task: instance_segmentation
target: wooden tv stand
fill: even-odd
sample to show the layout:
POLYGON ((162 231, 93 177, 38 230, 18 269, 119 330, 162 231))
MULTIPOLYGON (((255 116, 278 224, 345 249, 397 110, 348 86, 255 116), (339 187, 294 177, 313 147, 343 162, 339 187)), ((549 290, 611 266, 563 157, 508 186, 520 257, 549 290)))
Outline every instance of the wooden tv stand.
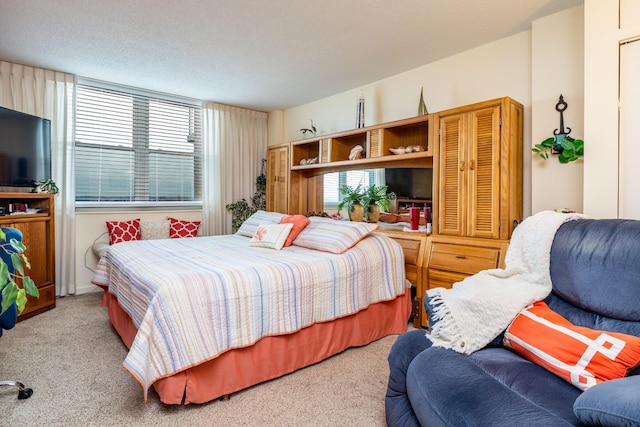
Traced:
POLYGON ((24 272, 34 280, 39 292, 39 299, 29 296, 25 309, 18 317, 18 321, 34 316, 55 307, 55 242, 54 219, 54 202, 52 194, 9 192, 0 192, 0 207, 4 208, 4 215, 0 216, 0 227, 11 227, 20 230, 23 235, 23 242, 27 249, 25 253, 31 265, 31 269, 24 272), (9 204, 23 204, 30 209, 38 209, 38 213, 27 213, 9 214, 9 204))

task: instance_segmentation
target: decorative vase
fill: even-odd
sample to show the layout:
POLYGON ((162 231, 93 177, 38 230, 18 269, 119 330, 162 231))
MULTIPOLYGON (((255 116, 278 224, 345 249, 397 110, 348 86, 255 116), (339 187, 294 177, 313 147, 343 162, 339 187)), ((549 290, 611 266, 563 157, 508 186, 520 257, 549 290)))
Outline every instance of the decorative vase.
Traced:
POLYGON ((418 116, 428 114, 428 111, 426 105, 424 101, 423 92, 423 88, 421 87, 420 97, 418 111, 418 116))
POLYGON ((380 215, 380 208, 377 204, 373 203, 370 203, 367 209, 366 219, 367 217, 367 222, 371 223, 375 223, 378 222, 380 215))
POLYGON ((356 127, 357 128, 361 128, 365 127, 364 118, 364 103, 365 99, 364 98, 363 92, 364 91, 360 90, 357 102, 356 127))
POLYGON ((349 217, 350 221, 355 222, 362 222, 364 218, 364 210, 365 212, 364 206, 359 203, 354 203, 349 211, 349 217))

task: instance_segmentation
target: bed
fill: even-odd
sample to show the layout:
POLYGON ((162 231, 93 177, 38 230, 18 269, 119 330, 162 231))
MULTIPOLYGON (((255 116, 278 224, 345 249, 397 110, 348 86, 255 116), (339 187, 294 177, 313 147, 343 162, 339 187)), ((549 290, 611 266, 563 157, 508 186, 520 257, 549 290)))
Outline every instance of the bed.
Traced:
POLYGON ((100 259, 92 282, 105 290, 103 304, 107 306, 111 323, 129 349, 123 365, 142 386, 145 402, 150 387, 154 388, 163 403, 170 404, 203 403, 311 365, 353 346, 362 346, 388 335, 406 332, 411 309, 411 298, 405 277, 403 253, 400 245, 383 233, 375 232, 375 225, 344 222, 314 217, 299 233, 291 245, 278 250, 260 245, 255 236, 259 228, 279 223, 285 215, 260 211, 246 221, 236 234, 206 237, 133 241, 112 245, 100 259))

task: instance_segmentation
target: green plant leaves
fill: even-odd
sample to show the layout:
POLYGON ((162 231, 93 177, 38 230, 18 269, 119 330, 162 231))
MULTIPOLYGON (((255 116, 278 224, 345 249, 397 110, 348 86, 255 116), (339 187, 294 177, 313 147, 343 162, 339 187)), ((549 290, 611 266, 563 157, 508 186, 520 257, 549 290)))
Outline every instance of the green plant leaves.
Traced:
POLYGON ((13 273, 9 273, 9 265, 0 259, 0 279, 2 299, 1 314, 11 307, 15 302, 19 313, 23 311, 27 303, 27 294, 37 298, 40 295, 38 289, 34 282, 29 276, 25 275, 25 270, 31 268, 28 258, 24 254, 27 248, 22 242, 12 239, 6 243, 6 234, 0 231, 0 240, 4 242, 0 245, 0 249, 10 255, 11 265, 14 269, 13 273), (20 288, 16 282, 16 278, 22 278, 22 288, 20 288))
MULTIPOLYGON (((575 139, 567 135, 566 137, 561 140, 560 144, 563 150, 558 156, 559 162, 565 164, 576 160, 584 156, 584 141, 579 139, 575 139)), ((554 142, 554 138, 550 137, 537 144, 532 148, 532 152, 536 153, 541 158, 545 160, 549 159, 549 155, 553 153, 554 142)))

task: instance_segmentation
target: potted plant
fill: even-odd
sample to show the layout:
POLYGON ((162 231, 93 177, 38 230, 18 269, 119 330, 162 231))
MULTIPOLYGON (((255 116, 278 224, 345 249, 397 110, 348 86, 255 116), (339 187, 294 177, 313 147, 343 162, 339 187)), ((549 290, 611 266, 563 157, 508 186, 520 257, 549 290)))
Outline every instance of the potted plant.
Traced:
POLYGON ((4 229, 0 228, 0 249, 3 253, 0 259, 0 287, 2 294, 2 306, 0 314, 11 308, 15 301, 19 314, 23 311, 27 302, 27 294, 35 297, 39 296, 38 289, 33 281, 29 276, 25 275, 25 268, 30 269, 30 264, 27 258, 24 254, 26 248, 24 244, 12 237, 7 243, 4 229), (15 280, 21 277, 23 287, 20 287, 15 280), (10 265, 4 260, 10 260, 10 265))
POLYGON ((348 213, 350 220, 358 223, 364 219, 364 204, 361 202, 364 196, 364 192, 361 183, 356 188, 346 185, 340 186, 340 192, 343 196, 337 207, 338 213, 344 206, 348 213))
POLYGON ((531 150, 535 153, 542 159, 547 160, 550 154, 554 153, 559 154, 559 162, 565 164, 576 160, 584 155, 584 141, 580 139, 575 139, 565 134, 559 134, 554 137, 550 137, 535 145, 531 150))
POLYGON ((263 210, 266 209, 266 175, 262 172, 256 179, 256 191, 251 199, 251 206, 244 198, 234 203, 228 204, 224 207, 229 211, 232 212, 232 222, 233 232, 237 231, 244 222, 252 215, 259 210, 263 210))
POLYGON ((375 185, 375 184, 368 187, 363 194, 361 202, 366 207, 367 213, 367 221, 371 223, 377 222, 380 216, 380 210, 387 211, 389 210, 389 201, 396 198, 396 194, 393 192, 387 192, 388 188, 387 185, 375 185))

